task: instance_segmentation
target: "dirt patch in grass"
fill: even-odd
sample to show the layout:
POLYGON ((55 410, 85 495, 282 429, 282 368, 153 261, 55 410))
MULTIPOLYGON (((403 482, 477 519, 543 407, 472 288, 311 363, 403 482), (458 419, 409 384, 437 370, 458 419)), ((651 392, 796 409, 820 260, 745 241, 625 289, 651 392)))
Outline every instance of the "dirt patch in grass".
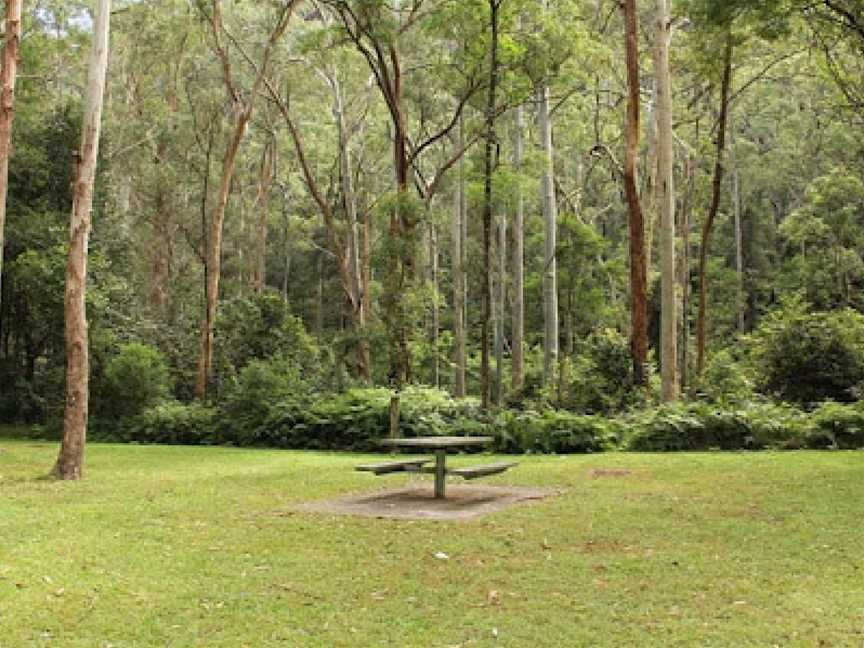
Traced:
POLYGON ((447 486, 446 499, 435 499, 430 485, 369 493, 330 500, 304 503, 295 510, 384 518, 420 520, 459 521, 469 520, 522 503, 535 502, 560 493, 560 490, 537 488, 460 486, 447 486))
POLYGON ((624 469, 592 469, 589 474, 592 478, 617 477, 625 477, 633 474, 632 471, 624 469))

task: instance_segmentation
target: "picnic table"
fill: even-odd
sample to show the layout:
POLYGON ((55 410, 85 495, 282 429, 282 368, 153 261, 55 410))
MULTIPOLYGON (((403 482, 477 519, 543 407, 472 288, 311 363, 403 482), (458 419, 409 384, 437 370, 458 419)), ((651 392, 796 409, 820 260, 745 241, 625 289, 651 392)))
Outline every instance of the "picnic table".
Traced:
POLYGON ((434 451, 434 466, 425 466, 433 460, 427 457, 407 459, 357 466, 357 470, 370 471, 377 475, 399 472, 433 472, 435 476, 434 496, 438 499, 445 498, 445 479, 447 475, 459 476, 467 480, 502 472, 517 464, 514 461, 447 469, 446 464, 446 454, 449 449, 457 449, 489 445, 493 441, 492 437, 485 436, 479 437, 436 436, 434 437, 392 438, 378 440, 379 445, 395 448, 413 448, 434 451))

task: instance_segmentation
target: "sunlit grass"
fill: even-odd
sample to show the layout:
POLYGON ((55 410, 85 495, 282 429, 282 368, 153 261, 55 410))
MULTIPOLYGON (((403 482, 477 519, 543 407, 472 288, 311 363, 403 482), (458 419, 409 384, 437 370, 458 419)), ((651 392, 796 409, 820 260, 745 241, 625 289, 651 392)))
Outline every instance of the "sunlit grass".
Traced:
POLYGON ((356 455, 219 448, 90 445, 83 482, 62 483, 44 479, 58 451, 54 444, 0 439, 0 646, 114 647, 167 646, 414 646, 864 646, 864 453, 645 454, 520 458, 520 466, 482 483, 559 487, 565 493, 542 503, 518 506, 469 523, 414 522, 291 512, 295 503, 403 484, 403 476, 376 477, 351 470, 362 458, 356 455))

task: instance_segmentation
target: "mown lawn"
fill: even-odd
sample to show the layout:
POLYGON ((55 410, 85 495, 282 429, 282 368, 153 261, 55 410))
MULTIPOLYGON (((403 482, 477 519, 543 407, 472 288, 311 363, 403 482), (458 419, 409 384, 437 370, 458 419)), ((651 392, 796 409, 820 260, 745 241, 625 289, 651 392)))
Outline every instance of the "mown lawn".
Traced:
POLYGON ((415 647, 482 646, 539 647, 618 646, 863 646, 864 638, 864 452, 646 455, 634 454, 522 458, 520 467, 484 482, 560 487, 565 494, 538 504, 519 506, 470 523, 411 522, 291 512, 294 503, 403 484, 407 477, 374 477, 351 469, 362 457, 348 454, 154 446, 90 445, 84 481, 66 484, 44 479, 56 455, 55 444, 0 438, 0 646, 113 647, 168 646, 415 647), (598 476, 598 469, 630 472, 598 476))

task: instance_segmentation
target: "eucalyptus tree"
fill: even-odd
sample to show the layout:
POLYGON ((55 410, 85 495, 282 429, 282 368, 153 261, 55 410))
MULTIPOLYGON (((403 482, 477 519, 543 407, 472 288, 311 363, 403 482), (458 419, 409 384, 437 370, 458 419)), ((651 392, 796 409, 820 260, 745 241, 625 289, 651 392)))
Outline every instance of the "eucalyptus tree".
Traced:
POLYGON ((2 283, 5 236, 6 208, 8 189, 8 180, 11 134, 15 104, 14 98, 21 36, 22 0, 6 0, 5 29, 2 58, 2 70, 0 70, 0 305, 2 305, 2 283))
POLYGON ((81 145, 76 158, 64 303, 66 354, 66 397, 61 445, 52 475, 65 480, 81 479, 89 409, 89 348, 86 306, 87 278, 87 260, 94 187, 99 150, 104 93, 108 63, 111 1, 97 0, 93 17, 93 40, 90 53, 85 101, 82 123, 81 145))
POLYGON ((625 48, 625 64, 627 76, 627 99, 625 128, 626 142, 624 166, 624 185, 629 213, 630 295, 631 337, 631 351, 633 366, 634 382, 639 386, 647 383, 646 367, 648 346, 647 331, 647 265, 645 255, 645 242, 644 220, 639 197, 636 173, 639 148, 640 95, 638 39, 639 21, 635 0, 624 0, 622 7, 624 14, 625 48))
POLYGON ((201 326, 199 353, 195 382, 195 394, 197 399, 204 399, 212 372, 214 327, 218 305, 221 270, 223 225, 238 153, 254 109, 256 99, 263 87, 265 76, 277 44, 286 30, 294 9, 299 4, 299 0, 285 0, 274 7, 274 15, 261 57, 260 63, 254 64, 253 80, 248 90, 242 86, 242 80, 235 72, 231 51, 237 42, 224 23, 221 0, 200 1, 197 7, 209 26, 212 40, 211 46, 221 68, 223 81, 231 114, 231 129, 223 152, 221 176, 215 204, 212 209, 207 236, 205 272, 206 276, 205 306, 201 326))
POLYGON ((654 56, 654 73, 655 77, 657 130, 657 179, 658 203, 660 210, 661 325, 660 348, 662 395, 664 401, 674 400, 678 397, 677 354, 677 317, 675 243, 675 197, 673 145, 671 77, 669 67, 669 51, 672 29, 672 20, 669 0, 657 0, 656 6, 654 56))

